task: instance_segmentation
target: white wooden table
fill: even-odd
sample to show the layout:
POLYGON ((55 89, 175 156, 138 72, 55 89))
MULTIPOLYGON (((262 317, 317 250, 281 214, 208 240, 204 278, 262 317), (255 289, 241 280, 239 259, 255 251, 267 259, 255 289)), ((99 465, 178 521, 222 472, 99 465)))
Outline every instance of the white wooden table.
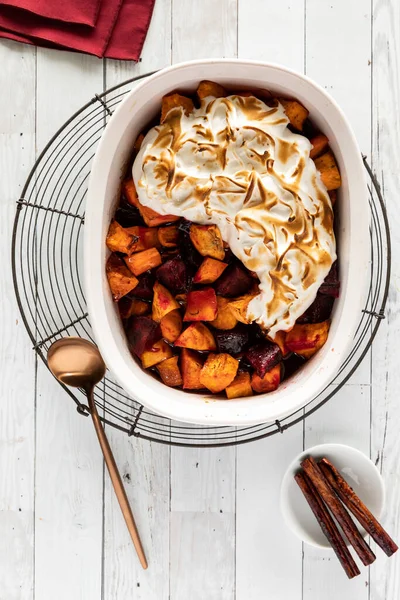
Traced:
POLYGON ((349 583, 332 554, 302 544, 286 529, 278 509, 280 478, 291 459, 303 449, 320 442, 345 442, 370 455, 382 472, 388 491, 383 523, 400 541, 400 374, 399 363, 400 223, 399 198, 400 146, 400 93, 399 82, 400 8, 398 0, 158 0, 141 62, 135 65, 0 41, 0 238, 2 265, 0 272, 1 313, 0 370, 0 600, 262 600, 397 600, 400 596, 400 554, 388 561, 379 550, 376 564, 349 583), (386 319, 367 359, 343 390, 305 422, 273 438, 236 448, 209 450, 179 449, 140 441, 113 430, 108 431, 139 525, 150 565, 148 572, 141 571, 112 491, 90 421, 78 416, 74 406, 35 356, 16 307, 11 281, 10 244, 16 200, 34 159, 60 124, 93 95, 129 77, 187 59, 218 56, 255 58, 283 63, 314 78, 337 99, 352 123, 360 145, 380 179, 390 214, 394 257, 392 282, 386 319))

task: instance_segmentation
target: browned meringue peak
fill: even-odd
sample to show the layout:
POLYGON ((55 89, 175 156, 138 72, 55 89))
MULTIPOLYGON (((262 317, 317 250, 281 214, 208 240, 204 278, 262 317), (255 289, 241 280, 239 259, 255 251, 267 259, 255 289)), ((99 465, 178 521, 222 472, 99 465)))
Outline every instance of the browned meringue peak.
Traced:
POLYGON ((311 144, 304 136, 293 133, 287 127, 289 122, 281 105, 270 107, 254 97, 241 97, 233 95, 226 98, 207 98, 188 117, 178 108, 171 110, 163 124, 152 128, 145 137, 133 167, 133 175, 140 202, 162 214, 175 214, 197 223, 214 223, 219 226, 223 238, 247 268, 256 272, 260 280, 260 293, 249 304, 247 315, 249 320, 258 322, 273 337, 277 331, 290 329, 298 317, 313 303, 318 289, 336 258, 332 208, 328 194, 309 155, 311 144))

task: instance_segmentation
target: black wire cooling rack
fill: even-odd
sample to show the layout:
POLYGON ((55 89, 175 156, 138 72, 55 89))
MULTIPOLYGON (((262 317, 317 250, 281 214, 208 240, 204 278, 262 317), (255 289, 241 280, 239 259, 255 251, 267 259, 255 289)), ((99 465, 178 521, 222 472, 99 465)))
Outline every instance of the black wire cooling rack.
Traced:
MULTIPOLYGON (((51 139, 33 166, 17 205, 12 242, 12 266, 14 286, 21 314, 35 350, 46 365, 47 351, 52 342, 66 335, 74 335, 93 340, 82 284, 82 244, 87 184, 93 158, 102 133, 114 110, 136 83, 151 74, 147 74, 129 80, 93 98, 67 121, 51 139)), ((353 347, 336 376, 319 395, 301 409, 281 420, 271 423, 242 427, 205 427, 175 422, 152 413, 126 394, 109 372, 96 389, 95 400, 104 422, 128 434, 150 440, 173 445, 207 447, 239 444, 281 433, 307 417, 330 399, 345 383, 358 367, 371 345, 383 318, 388 293, 391 257, 388 221, 380 187, 367 162, 363 156, 369 179, 368 191, 371 216, 370 234, 371 240, 371 276, 353 347)), ((90 414, 80 390, 74 392, 63 386, 65 390, 76 403, 78 412, 84 415, 90 414)))

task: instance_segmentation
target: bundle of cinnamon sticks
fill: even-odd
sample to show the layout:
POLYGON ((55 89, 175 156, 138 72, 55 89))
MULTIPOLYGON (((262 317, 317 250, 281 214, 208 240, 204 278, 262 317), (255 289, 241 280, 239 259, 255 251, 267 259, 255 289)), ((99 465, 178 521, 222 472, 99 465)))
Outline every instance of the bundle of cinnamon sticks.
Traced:
POLYGON ((366 531, 389 557, 397 551, 398 547, 330 461, 324 457, 317 463, 311 455, 301 463, 302 470, 295 474, 295 479, 304 495, 322 530, 336 554, 348 577, 353 578, 361 573, 347 546, 345 540, 352 546, 365 566, 372 564, 376 557, 358 530, 348 511, 352 513, 366 531), (341 534, 336 522, 340 525, 343 534, 341 534))

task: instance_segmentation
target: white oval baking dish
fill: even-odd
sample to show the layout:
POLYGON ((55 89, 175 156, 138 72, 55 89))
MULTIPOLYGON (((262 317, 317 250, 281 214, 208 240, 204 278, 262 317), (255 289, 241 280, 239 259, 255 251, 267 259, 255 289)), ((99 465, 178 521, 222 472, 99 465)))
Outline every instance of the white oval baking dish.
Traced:
POLYGON ((317 84, 300 74, 278 65, 238 59, 209 59, 178 64, 150 76, 131 91, 120 105, 108 123, 98 147, 91 171, 85 217, 84 261, 85 285, 89 316, 96 341, 108 367, 123 388, 134 398, 153 411, 176 420, 209 425, 242 425, 273 421, 282 418, 304 406, 318 394, 334 376, 350 348, 360 316, 368 274, 369 256, 369 212, 362 159, 354 136, 346 118, 334 100, 317 84), (159 111, 162 96, 175 89, 193 91, 202 79, 213 80, 234 89, 266 88, 277 94, 296 98, 308 108, 312 120, 328 137, 342 174, 342 184, 338 196, 340 218, 337 227, 337 240, 341 282, 341 296, 335 303, 329 337, 323 348, 299 371, 274 392, 246 399, 224 400, 197 393, 191 393, 167 387, 145 372, 131 356, 115 305, 112 300, 105 273, 105 264, 109 253, 105 244, 108 227, 119 198, 120 183, 125 174, 134 141, 141 130, 159 111))

